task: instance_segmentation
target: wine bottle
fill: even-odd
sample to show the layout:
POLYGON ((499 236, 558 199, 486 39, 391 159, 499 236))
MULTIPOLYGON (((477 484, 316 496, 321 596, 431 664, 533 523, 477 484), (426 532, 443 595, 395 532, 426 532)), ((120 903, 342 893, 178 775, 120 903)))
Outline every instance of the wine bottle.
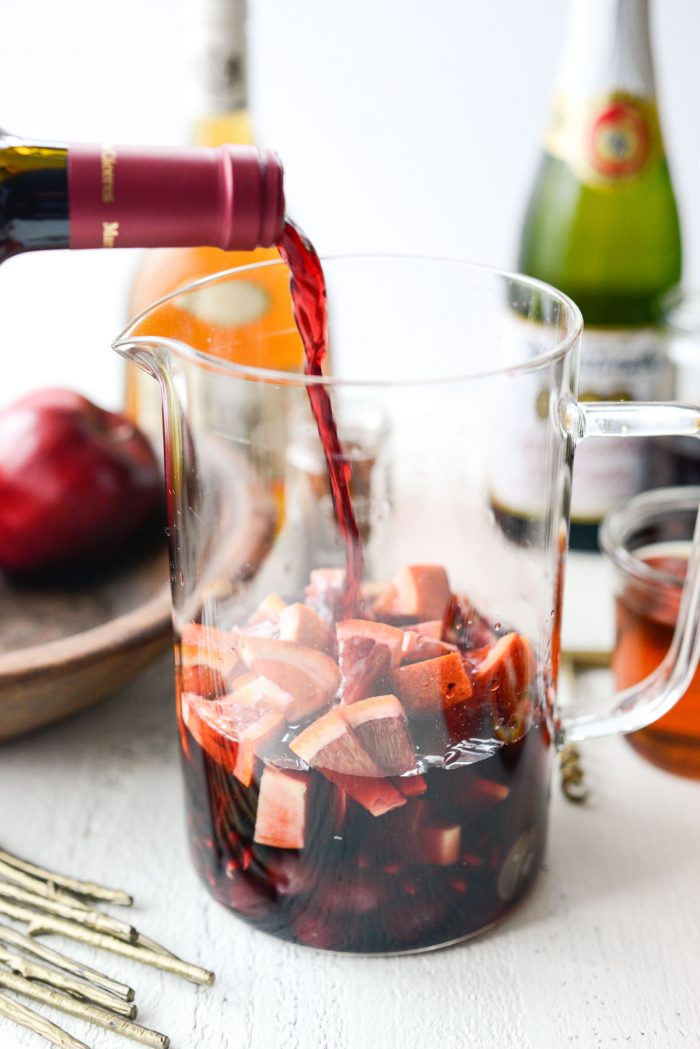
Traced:
MULTIPOLYGON (((677 207, 665 153, 656 103, 649 20, 649 0, 574 0, 549 131, 521 230, 518 269, 562 289, 578 304, 585 320, 578 395, 583 399, 655 400, 668 395, 668 372, 659 321, 661 299, 681 276, 681 238, 677 207)), ((571 546, 595 550, 599 520, 612 505, 647 487, 649 446, 641 441, 619 442, 614 448, 606 442, 591 441, 577 452, 573 481, 571 546)), ((512 476, 494 495, 498 512, 510 518, 513 531, 526 531, 528 471, 521 455, 512 476)), ((531 406, 521 406, 521 411, 531 412, 533 433, 536 429, 536 395, 531 406)), ((538 444, 532 441, 527 454, 537 455, 538 444)))
POLYGON ((20 253, 45 249, 139 247, 154 245, 210 245, 247 250, 278 242, 284 223, 283 175, 280 163, 274 154, 241 147, 170 149, 147 149, 138 147, 41 144, 0 133, 0 262, 20 253))
MULTIPOLYGON (((188 46, 191 52, 193 105, 196 114, 192 134, 194 143, 211 147, 227 142, 247 144, 254 140, 247 105, 246 0, 189 0, 188 46)), ((303 354, 290 313, 288 282, 280 283, 278 274, 265 268, 250 273, 246 279, 210 286, 198 305, 198 321, 229 329, 235 349, 238 364, 261 364, 282 370, 302 370, 303 354), (246 337, 257 331, 263 334, 272 329, 281 333, 274 341, 276 357, 260 363, 254 355, 261 341, 246 337)), ((239 266, 279 258, 277 252, 261 246, 253 252, 223 251, 211 246, 194 246, 184 249, 159 249, 145 253, 132 286, 129 307, 130 316, 134 316, 165 295, 197 279, 239 266)), ((126 375, 126 410, 142 428, 154 433, 160 432, 160 399, 149 377, 130 365, 126 375)))

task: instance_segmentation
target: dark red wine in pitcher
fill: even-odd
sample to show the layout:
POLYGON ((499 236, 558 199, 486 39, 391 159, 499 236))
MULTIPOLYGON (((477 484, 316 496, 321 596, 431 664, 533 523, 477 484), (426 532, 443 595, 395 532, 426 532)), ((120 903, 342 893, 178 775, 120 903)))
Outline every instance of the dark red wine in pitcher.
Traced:
POLYGON ((184 627, 178 649, 178 695, 191 846, 197 868, 217 899, 257 927, 285 939, 320 948, 369 953, 417 950, 464 938, 494 923, 531 884, 543 852, 552 735, 542 713, 543 680, 529 642, 522 634, 486 620, 465 593, 455 592, 443 564, 404 564, 386 580, 366 578, 363 549, 351 499, 352 461, 345 456, 334 418, 333 392, 321 375, 327 347, 326 289, 320 260, 302 233, 287 221, 278 249, 289 267, 295 319, 306 351, 307 392, 324 454, 336 523, 345 553, 345 568, 317 566, 301 592, 269 596, 230 632, 193 622, 184 627))

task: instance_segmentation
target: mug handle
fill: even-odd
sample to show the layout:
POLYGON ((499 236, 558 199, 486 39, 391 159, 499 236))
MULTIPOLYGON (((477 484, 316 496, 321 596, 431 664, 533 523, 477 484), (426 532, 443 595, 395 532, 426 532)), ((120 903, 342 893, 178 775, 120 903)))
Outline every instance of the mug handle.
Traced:
MULTIPOLYGON (((559 743, 575 742, 617 733, 628 733, 644 727, 670 710, 687 690, 700 658, 700 515, 699 511, 672 643, 662 663, 644 680, 613 695, 611 705, 607 712, 582 712, 563 716, 559 743)), ((588 437, 628 439, 637 436, 700 436, 700 410, 689 405, 655 402, 571 402, 562 405, 562 423, 566 436, 576 445, 588 437)))

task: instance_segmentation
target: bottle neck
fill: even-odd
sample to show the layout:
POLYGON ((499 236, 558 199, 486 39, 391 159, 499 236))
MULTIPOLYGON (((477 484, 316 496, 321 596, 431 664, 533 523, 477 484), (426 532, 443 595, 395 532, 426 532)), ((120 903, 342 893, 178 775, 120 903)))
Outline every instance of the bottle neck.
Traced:
POLYGON ((564 50, 551 119, 545 139, 546 153, 566 163, 580 184, 599 187, 630 183, 657 169, 664 159, 664 148, 655 100, 654 77, 650 41, 648 0, 573 0, 567 45, 564 50))
POLYGON ((54 248, 215 246, 227 250, 251 250, 278 242, 284 219, 283 177, 280 162, 273 154, 242 146, 201 149, 152 149, 105 146, 42 146, 7 138, 0 140, 0 259, 22 252, 54 248))
POLYGON ((37 145, 0 133, 0 261, 15 254, 42 249, 62 249, 70 246, 70 224, 68 178, 68 149, 61 145, 37 145))
POLYGON ((217 146, 227 143, 252 144, 253 136, 248 111, 247 71, 246 0, 189 0, 186 13, 187 35, 190 58, 189 82, 194 144, 217 146))
POLYGON ((589 99, 605 94, 622 93, 649 99, 656 94, 650 36, 649 0, 573 0, 566 41, 557 82, 557 89, 560 94, 589 99))

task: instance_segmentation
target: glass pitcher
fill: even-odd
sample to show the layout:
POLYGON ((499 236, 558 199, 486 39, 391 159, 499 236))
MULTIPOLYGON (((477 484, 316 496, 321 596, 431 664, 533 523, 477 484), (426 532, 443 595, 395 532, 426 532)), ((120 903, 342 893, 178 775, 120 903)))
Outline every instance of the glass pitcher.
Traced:
MULTIPOLYGON (((560 617, 574 449, 584 439, 697 433, 700 411, 672 404, 576 403, 581 315, 567 297, 536 281, 455 261, 396 257, 351 257, 326 260, 331 360, 324 377, 307 377, 290 303, 271 326, 219 327, 211 321, 211 303, 246 294, 250 267, 215 275, 160 301, 134 321, 113 346, 157 379, 162 394, 177 671, 176 690, 191 850, 195 865, 215 898, 256 927, 297 944, 364 954, 420 951, 464 939, 500 921, 532 885, 544 854, 552 756, 562 742, 638 729, 668 710, 685 689, 698 659, 698 553, 692 555, 674 645, 653 676, 611 699, 608 709, 561 713, 557 704, 560 617), (307 395, 314 383, 329 393, 344 457, 365 564, 360 607, 350 619, 341 611, 346 554, 332 511, 324 460, 307 395), (297 356, 300 371, 278 372, 264 366, 282 340, 297 356), (513 486, 525 516, 506 511, 513 486)), ((270 261, 257 268, 271 295, 289 295, 287 266, 270 261)))

